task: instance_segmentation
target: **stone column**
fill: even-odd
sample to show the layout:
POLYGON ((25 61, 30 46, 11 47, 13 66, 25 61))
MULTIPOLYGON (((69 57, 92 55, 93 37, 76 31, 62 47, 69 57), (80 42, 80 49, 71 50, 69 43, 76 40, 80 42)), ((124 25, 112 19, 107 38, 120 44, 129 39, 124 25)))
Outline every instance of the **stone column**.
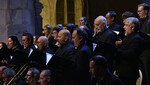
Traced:
POLYGON ((39 0, 39 1, 43 6, 43 7, 42 11, 40 15, 42 16, 43 27, 43 29, 45 25, 49 24, 53 27, 57 26, 56 25, 56 6, 57 0, 39 0))
POLYGON ((14 35, 17 36, 20 41, 21 41, 21 37, 24 32, 28 32, 33 34, 34 36, 35 32, 35 16, 34 18, 35 14, 34 9, 33 0, 0 0, 0 41, 5 42, 7 42, 8 36, 14 35))
POLYGON ((83 4, 84 6, 83 0, 74 0, 75 8, 74 6, 75 12, 74 11, 75 15, 75 24, 79 26, 80 25, 79 21, 82 16, 83 12, 82 14, 83 8, 83 4))
POLYGON ((40 0, 33 0, 34 2, 35 16, 35 35, 37 35, 41 36, 42 34, 42 18, 40 14, 42 10, 43 6, 39 1, 40 0))

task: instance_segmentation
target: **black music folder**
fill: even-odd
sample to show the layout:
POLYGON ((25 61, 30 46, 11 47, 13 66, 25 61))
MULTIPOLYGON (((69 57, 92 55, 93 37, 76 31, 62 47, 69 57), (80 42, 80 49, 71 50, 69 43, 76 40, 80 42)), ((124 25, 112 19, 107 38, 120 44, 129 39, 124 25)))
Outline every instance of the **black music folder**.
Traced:
POLYGON ((97 44, 94 51, 93 55, 101 55, 105 57, 114 57, 115 54, 117 49, 115 45, 107 43, 102 41, 97 41, 99 42, 94 42, 97 44))
POLYGON ((73 64, 73 61, 69 60, 59 56, 53 55, 48 64, 47 63, 47 68, 50 69, 57 69, 66 70, 72 68, 73 64))

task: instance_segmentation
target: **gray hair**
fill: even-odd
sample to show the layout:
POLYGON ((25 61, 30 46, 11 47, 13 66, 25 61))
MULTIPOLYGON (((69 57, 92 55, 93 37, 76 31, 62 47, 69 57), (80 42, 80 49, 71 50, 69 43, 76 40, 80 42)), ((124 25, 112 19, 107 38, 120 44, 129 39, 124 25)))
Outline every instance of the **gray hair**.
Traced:
POLYGON ((48 69, 41 71, 44 72, 45 75, 43 76, 47 77, 51 77, 51 71, 48 69))
POLYGON ((36 79, 37 81, 39 79, 40 71, 36 68, 29 68, 29 70, 27 70, 32 72, 32 77, 36 79))
POLYGON ((138 18, 134 17, 130 17, 126 19, 125 22, 130 22, 128 23, 132 26, 135 26, 134 31, 137 32, 138 31, 140 26, 140 22, 139 22, 138 18))
POLYGON ((96 18, 99 18, 102 22, 106 24, 106 28, 107 26, 107 19, 103 16, 99 16, 96 18))
POLYGON ((45 25, 44 27, 51 30, 52 32, 53 30, 53 29, 51 25, 49 24, 45 25))
POLYGON ((2 72, 4 75, 5 73, 7 77, 14 76, 16 74, 14 70, 11 68, 7 68, 3 70, 2 72))

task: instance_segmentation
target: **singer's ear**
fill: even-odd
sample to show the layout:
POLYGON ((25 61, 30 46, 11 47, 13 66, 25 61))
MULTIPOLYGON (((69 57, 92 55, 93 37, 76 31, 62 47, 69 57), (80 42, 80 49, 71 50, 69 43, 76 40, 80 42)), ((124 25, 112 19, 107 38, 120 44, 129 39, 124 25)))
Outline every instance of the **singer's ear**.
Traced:
POLYGON ((114 17, 111 17, 111 20, 114 21, 114 17))
POLYGON ((51 80, 51 78, 49 77, 47 77, 48 82, 52 81, 51 80))
POLYGON ((103 24, 106 28, 106 24, 104 23, 103 24))
POLYGON ((0 44, 0 48, 1 50, 3 46, 1 42, 0 44))
POLYGON ((134 32, 135 26, 133 26, 135 25, 131 26, 132 31, 134 32))

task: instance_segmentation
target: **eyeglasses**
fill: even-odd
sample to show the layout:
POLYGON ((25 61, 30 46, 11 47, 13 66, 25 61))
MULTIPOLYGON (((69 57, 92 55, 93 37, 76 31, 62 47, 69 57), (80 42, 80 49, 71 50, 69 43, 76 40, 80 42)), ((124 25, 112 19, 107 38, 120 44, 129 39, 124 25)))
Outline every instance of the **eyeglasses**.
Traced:
POLYGON ((124 24, 124 26, 128 27, 132 25, 129 24, 124 24))
POLYGON ((139 13, 145 10, 137 10, 137 13, 139 13))

